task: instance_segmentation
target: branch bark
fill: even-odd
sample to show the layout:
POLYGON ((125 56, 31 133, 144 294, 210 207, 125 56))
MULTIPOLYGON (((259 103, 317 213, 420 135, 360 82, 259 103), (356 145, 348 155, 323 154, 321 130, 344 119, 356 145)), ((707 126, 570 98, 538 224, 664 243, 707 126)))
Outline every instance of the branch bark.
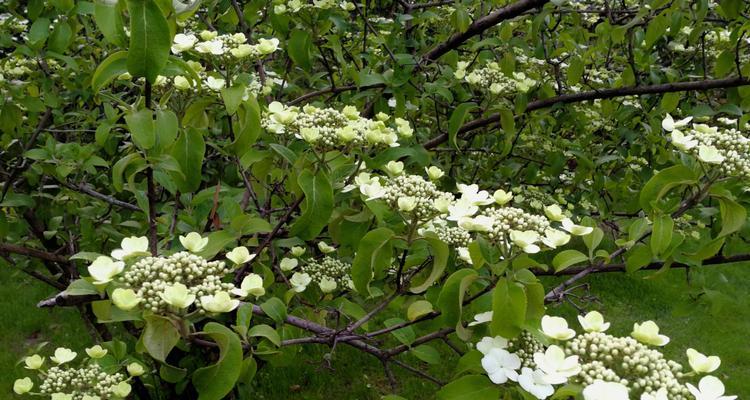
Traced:
POLYGON ((41 250, 26 247, 12 244, 8 243, 4 243, 0 242, 0 252, 7 252, 31 257, 53 262, 63 263, 67 263, 70 261, 67 258, 56 254, 41 250))
MULTIPOLYGON (((687 82, 682 82, 603 89, 562 95, 530 102, 522 113, 526 113, 560 104, 567 104, 599 99, 606 99, 634 95, 658 94, 687 91, 701 91, 750 85, 750 79, 741 77, 728 78, 687 82)), ((471 131, 484 127, 500 121, 500 113, 495 113, 490 116, 476 119, 463 125, 458 132, 459 137, 471 131)), ((432 149, 448 141, 448 134, 442 134, 430 140, 423 145, 427 149, 432 149)))

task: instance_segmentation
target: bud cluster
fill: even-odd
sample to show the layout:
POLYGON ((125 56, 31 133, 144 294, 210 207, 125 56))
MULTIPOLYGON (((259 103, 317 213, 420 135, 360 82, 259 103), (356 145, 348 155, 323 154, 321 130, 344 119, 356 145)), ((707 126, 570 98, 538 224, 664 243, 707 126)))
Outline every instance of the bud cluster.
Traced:
POLYGON ((472 236, 467 230, 455 225, 449 225, 448 221, 443 218, 438 217, 431 220, 424 226, 422 232, 432 232, 442 241, 452 247, 466 248, 472 240, 472 236))
POLYGON ((722 129, 702 124, 693 124, 693 128, 684 131, 686 136, 691 136, 698 142, 698 146, 690 147, 687 151, 701 159, 701 145, 705 146, 712 147, 718 150, 718 156, 715 162, 725 175, 734 176, 744 179, 750 178, 750 139, 736 129, 722 129))
POLYGON ((120 280, 128 287, 134 290, 140 299, 142 307, 155 313, 165 313, 171 309, 169 304, 162 298, 162 294, 166 288, 178 283, 185 285, 191 295, 195 296, 195 304, 198 310, 203 311, 200 302, 201 296, 212 296, 219 292, 231 292, 234 288, 234 284, 222 282, 222 278, 230 272, 230 268, 222 261, 208 261, 202 257, 186 252, 180 252, 167 257, 146 257, 141 259, 124 272, 120 280))
POLYGON ((326 256, 319 260, 312 260, 301 267, 302 272, 308 274, 312 279, 312 281, 317 283, 323 292, 331 292, 337 289, 344 290, 353 287, 353 283, 349 274, 351 269, 351 264, 345 262, 335 258, 326 256))
POLYGON ((521 361, 521 366, 533 369, 538 368, 534 360, 534 354, 539 353, 543 353, 545 350, 545 346, 530 333, 527 331, 522 331, 517 338, 508 340, 508 351, 517 354, 521 361))
POLYGON ((484 67, 475 69, 468 73, 466 72, 467 62, 459 62, 457 71, 454 74, 456 78, 463 79, 471 85, 481 88, 488 88, 489 92, 496 95, 509 96, 520 92, 523 93, 527 92, 537 84, 536 80, 529 78, 524 72, 513 72, 512 75, 506 75, 501 69, 500 65, 496 62, 490 62, 484 67))
POLYGON ((454 197, 451 193, 440 191, 434 183, 424 179, 422 176, 402 174, 394 177, 385 178, 383 199, 395 209, 399 209, 405 212, 410 213, 419 220, 423 221, 435 216, 440 213, 435 207, 436 202, 452 202, 454 197), (404 208, 405 203, 409 203, 406 208, 404 208))
POLYGON ((44 379, 40 385, 39 390, 42 394, 49 395, 56 393, 61 393, 72 394, 74 400, 80 400, 87 396, 97 396, 102 399, 121 398, 115 394, 117 393, 119 384, 125 381, 126 377, 121 373, 110 374, 106 372, 96 363, 92 363, 78 368, 64 368, 61 366, 56 366, 49 368, 44 379))
POLYGON ((332 108, 319 108, 311 105, 307 105, 301 108, 295 106, 287 107, 278 102, 274 102, 269 105, 268 111, 264 116, 262 124, 268 131, 280 134, 286 134, 304 140, 320 151, 343 150, 365 146, 398 146, 399 137, 409 137, 413 134, 413 130, 407 121, 400 118, 394 118, 395 128, 388 125, 389 116, 380 112, 374 120, 361 117, 358 110, 352 106, 345 106, 342 111, 332 108))
POLYGON ((630 337, 617 337, 601 332, 588 332, 567 341, 564 348, 567 355, 577 355, 582 365, 582 370, 576 380, 585 385, 591 384, 596 380, 620 383, 630 388, 630 393, 639 399, 642 393, 650 393, 655 392, 661 388, 666 388, 670 399, 681 400, 690 398, 688 388, 677 379, 682 377, 682 366, 674 361, 665 359, 661 352, 645 345, 630 337))
POLYGON ((491 207, 483 210, 483 214, 491 219, 492 223, 490 230, 487 233, 488 238, 494 242, 503 243, 510 243, 508 236, 511 230, 518 231, 532 231, 537 232, 540 236, 544 236, 547 228, 549 228, 550 224, 547 218, 541 215, 530 214, 518 208, 512 207, 491 207))

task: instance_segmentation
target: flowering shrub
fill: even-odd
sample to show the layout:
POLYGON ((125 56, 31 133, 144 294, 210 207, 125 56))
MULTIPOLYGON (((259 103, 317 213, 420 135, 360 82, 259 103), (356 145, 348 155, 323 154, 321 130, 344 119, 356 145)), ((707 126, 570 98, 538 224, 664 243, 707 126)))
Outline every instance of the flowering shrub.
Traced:
POLYGON ((82 350, 59 347, 52 356, 39 347, 20 362, 14 393, 62 399, 251 399, 265 382, 258 370, 304 360, 335 368, 339 348, 346 346, 381 364, 388 385, 368 388, 393 400, 403 376, 436 383, 434 390, 419 396, 443 400, 539 398, 728 400, 742 382, 737 371, 719 375, 720 357, 685 348, 691 373, 659 350, 670 342, 654 320, 634 324, 630 337, 612 336, 590 290, 589 274, 624 272, 660 276, 673 267, 689 270, 689 305, 718 302, 720 290, 694 276, 709 267, 750 259, 748 221, 750 162, 747 37, 744 2, 582 1, 445 2, 253 1, 71 0, 11 2, 0 4, 0 208, 0 262, 50 286, 56 292, 38 307, 77 307, 91 332, 91 347, 82 350), (552 304, 578 311, 582 333, 550 313, 552 304), (324 359, 315 361, 309 346, 326 347, 324 359))

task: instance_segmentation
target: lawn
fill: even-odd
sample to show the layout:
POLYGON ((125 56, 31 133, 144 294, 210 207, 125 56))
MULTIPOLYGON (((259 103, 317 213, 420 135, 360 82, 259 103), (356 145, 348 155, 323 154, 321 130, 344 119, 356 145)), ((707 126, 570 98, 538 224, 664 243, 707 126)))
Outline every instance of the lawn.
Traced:
MULTIPOLYGON (((750 397, 750 348, 747 337, 750 327, 750 278, 746 276, 750 263, 706 268, 700 274, 693 273, 691 279, 695 286, 701 283, 714 291, 710 295, 726 300, 711 307, 706 301, 693 302, 688 295, 692 292, 685 278, 685 270, 675 270, 655 279, 643 279, 647 274, 624 275, 619 273, 603 274, 587 278, 592 292, 603 304, 594 306, 613 322, 611 333, 628 334, 634 322, 653 318, 672 340, 665 350, 668 355, 686 365, 685 349, 693 347, 704 353, 721 356, 720 377, 725 381, 728 393, 744 398, 750 397)), ((319 346, 309 348, 307 354, 294 357, 290 366, 277 368, 267 365, 260 370, 253 385, 254 397, 261 399, 378 399, 389 387, 381 365, 373 357, 363 356, 345 346, 338 347, 330 366, 322 362, 329 348, 319 346)), ((85 327, 75 310, 41 310, 34 307, 35 302, 54 292, 39 284, 30 282, 16 272, 5 269, 0 272, 0 293, 8 305, 0 310, 5 326, 0 341, 6 351, 0 354, 0 384, 9 392, 15 377, 23 376, 24 370, 17 363, 30 346, 46 341, 80 350, 89 343, 85 327)), ((433 398, 434 384, 413 378, 396 366, 394 372, 398 380, 401 395, 412 400, 433 398)), ((451 361, 435 366, 422 365, 433 374, 444 379, 450 375, 451 361)), ((562 314, 573 320, 575 311, 570 305, 549 309, 550 314, 562 314)), ((554 283, 554 278, 547 281, 549 287, 554 283)), ((411 359, 411 363, 416 365, 418 361, 411 359)))

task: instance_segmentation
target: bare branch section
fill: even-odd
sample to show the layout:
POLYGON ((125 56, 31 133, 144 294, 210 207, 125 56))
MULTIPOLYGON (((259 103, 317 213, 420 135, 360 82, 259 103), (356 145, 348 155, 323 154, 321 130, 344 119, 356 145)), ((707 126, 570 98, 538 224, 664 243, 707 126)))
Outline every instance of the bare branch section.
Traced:
POLYGON ((6 252, 11 253, 37 258, 42 260, 61 263, 66 263, 70 261, 67 258, 56 254, 41 250, 26 247, 12 244, 8 243, 0 243, 0 252, 6 252))
POLYGON ((70 189, 87 195, 118 207, 126 209, 133 211, 140 211, 140 208, 136 205, 119 200, 112 196, 107 195, 96 191, 89 185, 82 183, 78 184, 74 184, 67 182, 61 182, 64 186, 70 189))
POLYGON ((448 40, 439 44, 423 55, 423 59, 427 61, 433 61, 450 51, 457 48, 472 37, 480 34, 501 22, 523 14, 531 9, 541 7, 550 0, 520 0, 497 10, 483 17, 478 19, 471 24, 466 31, 452 35, 448 40))
MULTIPOLYGON (((719 255, 703 260, 702 265, 707 266, 711 265, 713 266, 738 262, 750 261, 750 254, 739 254, 731 256, 723 256, 719 255)), ((592 273, 622 272, 626 272, 626 268, 624 263, 617 263, 613 264, 607 264, 593 270, 592 273)), ((574 275, 580 272, 586 268, 585 266, 579 266, 566 269, 557 274, 552 271, 534 271, 535 275, 539 276, 546 275, 574 275)), ((665 262, 652 262, 639 270, 658 270, 664 267, 665 262)), ((693 266, 683 263, 671 263, 668 268, 690 268, 693 266)))
MULTIPOLYGON (((607 99, 635 95, 659 94, 688 91, 702 91, 716 89, 729 88, 750 85, 750 79, 742 77, 729 78, 688 82, 679 82, 662 84, 603 89, 563 95, 535 101, 529 103, 524 111, 526 113, 560 104, 567 104, 599 99, 607 99)), ((500 114, 496 113, 489 116, 473 120, 463 125, 458 132, 459 137, 471 131, 496 123, 500 122, 500 114)), ((448 140, 448 134, 442 134, 423 144, 426 149, 434 148, 448 140)))

